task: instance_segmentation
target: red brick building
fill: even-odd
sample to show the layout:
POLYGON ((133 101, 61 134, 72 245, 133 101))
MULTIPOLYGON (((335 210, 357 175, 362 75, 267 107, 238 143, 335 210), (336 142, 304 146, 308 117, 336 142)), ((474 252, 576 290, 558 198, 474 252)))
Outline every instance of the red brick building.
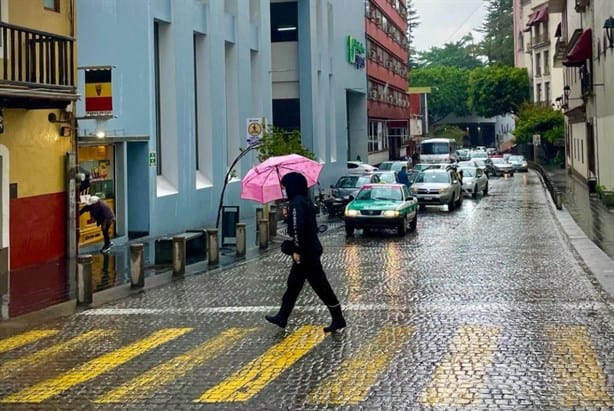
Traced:
MULTIPOLYGON (((367 55, 367 65, 368 121, 367 128, 369 163, 376 164, 382 161, 400 158, 407 153, 405 148, 409 141, 410 132, 409 127, 411 117, 408 90, 408 69, 407 10, 404 0, 368 0, 365 4, 367 55)), ((407 154, 411 155, 411 148, 407 154)))

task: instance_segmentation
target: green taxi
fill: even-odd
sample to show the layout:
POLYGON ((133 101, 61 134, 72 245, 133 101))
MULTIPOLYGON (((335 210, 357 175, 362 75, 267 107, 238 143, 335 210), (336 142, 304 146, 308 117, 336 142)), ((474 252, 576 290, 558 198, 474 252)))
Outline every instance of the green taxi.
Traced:
POLYGON ((416 230, 418 214, 418 200, 412 196, 407 186, 400 184, 388 184, 374 183, 364 185, 345 209, 344 216, 346 234, 351 237, 356 229, 369 230, 373 229, 386 228, 396 229, 398 235, 402 236, 406 234, 407 229, 416 230))

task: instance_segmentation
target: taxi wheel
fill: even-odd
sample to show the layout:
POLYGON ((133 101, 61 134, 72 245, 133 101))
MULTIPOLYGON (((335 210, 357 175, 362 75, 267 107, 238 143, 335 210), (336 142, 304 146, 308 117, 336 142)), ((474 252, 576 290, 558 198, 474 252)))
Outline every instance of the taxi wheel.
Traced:
POLYGON ((354 227, 348 226, 346 224, 345 229, 347 237, 348 236, 353 236, 354 232, 354 227))
POLYGON ((406 219, 403 219, 399 224, 397 227, 397 232, 398 236, 404 236, 406 233, 406 229, 407 223, 406 219))
POLYGON ((410 225, 410 229, 413 231, 415 231, 417 227, 418 213, 416 212, 413 219, 411 220, 410 225))

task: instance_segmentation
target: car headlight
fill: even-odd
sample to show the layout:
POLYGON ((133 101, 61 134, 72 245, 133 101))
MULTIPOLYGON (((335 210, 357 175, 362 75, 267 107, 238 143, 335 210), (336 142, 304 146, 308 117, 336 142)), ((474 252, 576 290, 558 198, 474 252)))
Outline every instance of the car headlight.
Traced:
POLYGON ((449 187, 442 187, 438 189, 439 193, 444 193, 449 190, 449 187))
POLYGON ((383 212, 383 216, 388 217, 398 217, 399 215, 399 211, 397 210, 386 210, 383 212))
POLYGON ((359 215, 359 211, 358 210, 346 209, 345 211, 345 215, 348 216, 355 216, 359 215))

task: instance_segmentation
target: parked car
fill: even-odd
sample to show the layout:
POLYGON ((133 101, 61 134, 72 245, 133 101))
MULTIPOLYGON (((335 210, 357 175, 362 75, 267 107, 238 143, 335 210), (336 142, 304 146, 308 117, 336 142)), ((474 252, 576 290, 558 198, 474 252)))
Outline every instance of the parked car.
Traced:
POLYGON ((515 170, 515 171, 522 172, 528 172, 528 164, 524 156, 522 155, 512 155, 508 157, 508 162, 514 166, 515 170))
POLYGON ((473 198, 477 198, 478 193, 480 192, 484 195, 488 195, 488 179, 484 171, 477 167, 461 166, 459 170, 462 170, 462 187, 463 193, 469 195, 473 198))
POLYGON ((355 174, 353 173, 360 174, 369 173, 378 170, 378 168, 363 162, 359 161, 347 161, 347 165, 348 173, 350 173, 355 174))
POLYGON ((381 183, 399 183, 398 175, 397 171, 390 170, 386 170, 378 169, 378 170, 373 172, 372 174, 378 176, 380 180, 381 183))
POLYGON ((331 185, 331 196, 336 198, 347 199, 351 195, 355 196, 359 189, 364 185, 370 183, 380 183, 380 176, 373 174, 355 175, 346 175, 339 178, 335 185, 331 185))
POLYGON ((461 183, 455 170, 435 169, 428 169, 421 172, 415 180, 410 189, 413 195, 417 196, 420 206, 433 205, 447 205, 450 211, 462 204, 463 198, 461 183))
POLYGON ((407 161, 385 161, 380 164, 379 163, 378 169, 381 170, 386 170, 399 171, 401 170, 403 166, 407 167, 407 161))
POLYGON ((360 189, 355 198, 346 206, 344 219, 346 234, 349 236, 353 235, 355 229, 361 229, 366 230, 382 228, 396 229, 398 236, 405 236, 407 229, 415 231, 417 224, 418 200, 412 196, 408 188, 401 184, 366 184, 360 189))
POLYGON ((506 161, 501 157, 496 157, 491 159, 493 165, 495 169, 495 176, 501 176, 507 174, 513 177, 515 169, 514 166, 510 163, 506 161))

